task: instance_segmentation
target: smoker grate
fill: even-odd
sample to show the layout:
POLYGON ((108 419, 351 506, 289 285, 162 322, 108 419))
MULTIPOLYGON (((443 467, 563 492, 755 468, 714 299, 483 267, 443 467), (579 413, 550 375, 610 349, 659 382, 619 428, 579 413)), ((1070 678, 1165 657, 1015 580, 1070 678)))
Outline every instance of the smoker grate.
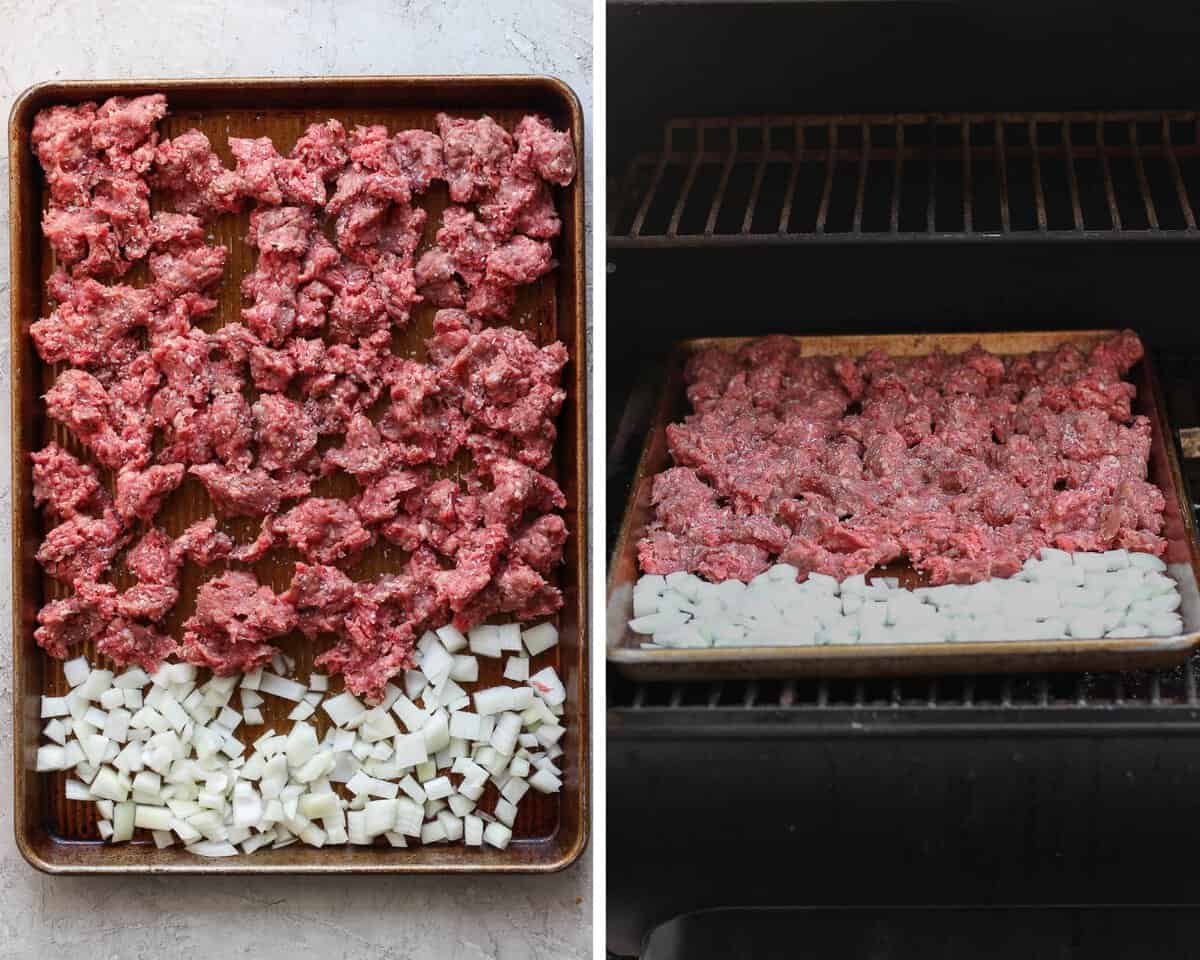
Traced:
POLYGON ((1200 201, 1200 114, 1188 111, 1142 112, 752 116, 670 120, 666 125, 660 150, 635 156, 609 210, 611 247, 659 247, 818 242, 1200 238, 1194 210, 1200 201))

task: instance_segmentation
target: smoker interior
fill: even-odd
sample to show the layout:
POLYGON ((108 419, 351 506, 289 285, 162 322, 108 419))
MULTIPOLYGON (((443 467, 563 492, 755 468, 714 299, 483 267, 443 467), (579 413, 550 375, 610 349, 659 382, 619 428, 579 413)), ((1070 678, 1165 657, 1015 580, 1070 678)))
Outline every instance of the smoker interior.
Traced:
MULTIPOLYGON (((1196 122, 1200 13, 1180 7, 870 2, 608 5, 608 544, 611 551, 671 343, 682 338, 725 335, 1133 327, 1155 356, 1174 429, 1200 426, 1200 326, 1192 317, 1200 186, 1196 122)), ((913 906, 1194 903, 1175 862, 1188 859, 1186 818, 1200 779, 1200 710, 1194 661, 1173 670, 1124 674, 638 685, 608 670, 609 948, 632 957, 653 928, 685 912, 729 905, 913 906)), ((1112 923, 1113 956, 1145 925, 1112 923)), ((902 933, 907 912, 872 919, 902 933)), ((1190 491, 1200 493, 1200 468, 1184 461, 1190 491)))

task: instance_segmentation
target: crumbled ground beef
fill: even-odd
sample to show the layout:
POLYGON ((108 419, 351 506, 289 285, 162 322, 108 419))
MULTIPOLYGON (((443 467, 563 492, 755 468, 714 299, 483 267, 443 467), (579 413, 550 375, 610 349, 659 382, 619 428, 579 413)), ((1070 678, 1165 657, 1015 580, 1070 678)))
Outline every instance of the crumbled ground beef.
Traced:
POLYGON ((30 332, 39 355, 45 363, 67 363, 79 367, 93 368, 112 364, 115 350, 121 350, 121 341, 137 328, 148 326, 154 305, 153 291, 134 288, 123 284, 103 285, 90 278, 75 280, 59 275, 51 283, 52 292, 60 302, 50 316, 30 324, 30 332))
POLYGON ((50 530, 37 551, 36 558, 49 575, 67 584, 98 581, 128 538, 116 512, 107 509, 101 517, 74 516, 50 530))
POLYGON ((52 315, 33 323, 34 344, 47 363, 70 363, 47 394, 47 407, 116 478, 111 498, 95 470, 52 443, 33 457, 35 499, 57 523, 37 555, 51 575, 75 586, 74 596, 48 604, 39 615, 38 642, 61 657, 72 644, 89 639, 116 662, 153 667, 175 653, 223 674, 260 665, 276 651, 270 640, 296 629, 337 638, 318 662, 346 675, 348 689, 374 698, 411 657, 416 636, 451 619, 464 628, 500 611, 528 617, 557 609, 562 597, 547 579, 567 540, 561 491, 539 471, 549 460, 565 353, 559 344, 540 350, 519 331, 481 331, 480 318, 505 319, 516 301, 516 289, 554 267, 548 240, 561 229, 548 183, 569 182, 575 158, 569 138, 530 118, 516 140, 493 121, 438 118, 439 132, 358 127, 349 134, 335 121, 310 126, 285 158, 268 138, 230 139, 236 170, 226 169, 204 134, 196 129, 159 144, 155 126, 166 110, 161 96, 46 112, 34 141, 52 194, 44 228, 63 266, 47 283, 52 315), (290 590, 279 597, 248 573, 226 572, 201 587, 181 645, 155 628, 178 600, 182 564, 253 563, 284 544, 301 553, 290 590), (211 333, 198 325, 216 311, 228 250, 210 243, 207 222, 251 205, 248 241, 259 257, 244 281, 242 319, 211 333), (173 540, 151 522, 188 472, 199 479, 219 513, 262 518, 258 536, 238 546, 209 516, 173 540), (400 573, 357 584, 335 567, 353 563, 380 535, 411 554, 400 573), (435 318, 427 362, 394 354, 392 339, 425 296, 444 307, 435 318), (447 180, 453 200, 423 258, 427 213, 417 198, 437 180, 447 180), (361 492, 349 501, 310 497, 314 481, 334 471, 355 476, 361 492), (93 276, 118 276, 147 254, 151 282, 143 288, 94 282, 93 276), (145 530, 122 560, 134 583, 122 593, 102 581, 138 526, 145 530), (453 462, 466 447, 475 461, 455 480, 428 474, 453 462), (149 184, 165 193, 169 209, 149 217, 149 184))
POLYGON ((94 639, 104 631, 115 613, 116 589, 110 585, 84 581, 77 584, 73 595, 48 602, 36 615, 39 625, 34 634, 38 646, 46 650, 48 654, 59 659, 66 659, 71 647, 94 639))
POLYGON ((298 628, 310 639, 323 632, 340 634, 346 613, 354 603, 358 586, 336 567, 322 564, 308 564, 301 561, 296 563, 291 586, 280 598, 295 608, 298 620, 298 628))
POLYGON ((477 120, 450 117, 445 114, 438 114, 437 121, 444 147, 445 177, 449 186, 450 197, 456 203, 468 203, 495 189, 512 164, 513 146, 512 137, 490 117, 485 115, 477 120))
POLYGON ((211 667, 216 674, 224 675, 251 670, 268 662, 278 649, 266 641, 290 632, 296 626, 296 615, 292 606, 275 595, 269 587, 261 585, 251 572, 229 571, 201 585, 198 593, 195 612, 185 623, 182 656, 190 663, 211 667))
POLYGON ((161 663, 178 653, 179 649, 175 639, 149 626, 118 617, 109 623, 97 644, 97 651, 111 658, 117 666, 122 667, 133 664, 150 673, 156 671, 161 663))
POLYGON ((95 103, 47 108, 36 116, 30 140, 44 170, 51 200, 43 218, 43 232, 52 247, 59 264, 77 276, 121 276, 149 250, 149 189, 144 178, 157 142, 157 123, 166 113, 166 98, 157 94, 134 99, 112 98, 97 109, 95 103))
POLYGON ((45 448, 30 455, 32 462, 32 489, 35 506, 44 507, 50 516, 66 520, 78 515, 98 513, 107 506, 109 499, 96 471, 91 465, 82 463, 52 440, 45 448))
POLYGON ((147 466, 143 471, 133 466, 124 468, 117 474, 115 504, 117 512, 128 525, 137 520, 149 521, 157 514, 165 498, 179 486, 184 476, 184 466, 180 464, 147 466))
POLYGON ((240 211, 244 204, 246 184, 239 174, 224 167, 205 134, 194 129, 159 144, 155 153, 151 182, 153 186, 168 193, 175 212, 194 215, 207 222, 220 214, 240 211))
POLYGON ((185 558, 200 566, 205 567, 228 557, 233 548, 233 542, 228 535, 218 530, 216 518, 212 516, 192 524, 174 541, 172 555, 180 560, 185 558))
POLYGON ((374 536, 363 524, 351 506, 343 500, 313 497, 302 502, 274 523, 275 530, 286 538, 290 546, 300 552, 310 562, 323 564, 348 563, 356 559, 363 550, 374 542, 374 536))
POLYGON ((1146 481, 1150 423, 1129 413, 1133 387, 1120 379, 1142 355, 1136 335, 1122 334, 1085 353, 1073 347, 1004 360, 976 348, 961 355, 894 358, 875 352, 859 360, 802 357, 787 337, 753 341, 734 354, 709 349, 693 356, 685 373, 694 414, 668 428, 668 441, 676 466, 655 478, 652 495, 657 517, 638 549, 643 569, 651 574, 690 570, 710 579, 750 579, 777 560, 841 578, 905 557, 933 583, 970 582, 1012 574, 1043 545, 1086 551, 1121 547, 1162 553, 1162 494, 1146 481))

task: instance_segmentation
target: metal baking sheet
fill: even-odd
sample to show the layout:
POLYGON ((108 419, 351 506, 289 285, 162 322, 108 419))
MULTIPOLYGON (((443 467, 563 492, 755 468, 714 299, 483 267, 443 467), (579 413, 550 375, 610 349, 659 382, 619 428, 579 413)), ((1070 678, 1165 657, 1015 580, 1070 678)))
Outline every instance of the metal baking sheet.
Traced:
MULTIPOLYGON (((1168 571, 1180 585, 1185 634, 1175 638, 1155 638, 957 643, 736 647, 697 649, 644 649, 645 638, 629 630, 633 587, 638 577, 637 544, 654 515, 650 497, 653 476, 672 465, 665 428, 689 413, 683 381, 683 367, 689 354, 712 346, 734 351, 752 338, 710 338, 681 341, 672 352, 664 378, 661 400, 634 478, 610 570, 606 614, 608 660, 633 680, 709 680, 740 677, 884 677, 976 673, 1101 670, 1174 665, 1200 643, 1200 561, 1196 533, 1152 360, 1147 355, 1129 374, 1138 391, 1133 410, 1148 417, 1153 431, 1149 475, 1166 497, 1165 531, 1168 571)), ((895 356, 921 356, 937 350, 958 354, 978 343, 995 354, 1019 355, 1072 343, 1084 348, 1119 331, 1094 330, 957 334, 829 336, 794 337, 804 356, 862 356, 874 348, 895 356)), ((917 586, 921 580, 908 564, 895 564, 876 570, 876 575, 898 576, 905 586, 917 586)))
MULTIPOLYGON (((512 322, 541 344, 561 338, 571 355, 563 380, 569 394, 560 418, 554 471, 568 499, 566 518, 571 534, 559 580, 566 603, 558 618, 560 645, 537 658, 534 666, 556 665, 568 690, 563 789, 559 795, 531 795, 521 806, 511 846, 504 851, 448 845, 311 849, 301 845, 216 861, 196 857, 177 847, 158 851, 142 832, 133 844, 110 845, 99 842, 94 805, 63 799, 64 774, 42 775, 33 771, 40 730, 39 696, 66 692, 61 663, 46 656, 33 641, 37 609, 65 589, 44 575, 33 556, 45 530, 31 502, 29 453, 53 438, 79 454, 82 449, 63 427, 47 420, 39 399, 59 371, 41 363, 32 346, 28 325, 47 313, 43 288, 53 260, 38 225, 45 200, 45 182, 29 144, 34 115, 45 106, 156 92, 167 94, 170 112, 159 127, 165 138, 198 126, 230 166, 228 136, 269 136, 284 153, 309 123, 334 117, 346 125, 383 123, 393 132, 414 127, 433 129, 438 111, 473 116, 488 113, 509 129, 528 111, 548 114, 558 129, 571 129, 578 154, 583 157, 581 107, 571 89, 553 78, 496 76, 163 80, 49 83, 31 88, 16 101, 10 119, 12 277, 14 665, 15 832, 19 849, 34 867, 55 873, 406 873, 429 872, 484 873, 549 872, 573 863, 586 845, 589 819, 587 606, 586 349, 584 302, 584 177, 582 169, 570 187, 554 191, 564 230, 556 245, 559 269, 520 291, 512 322)), ((208 329, 239 317, 241 277, 252 268, 255 253, 244 243, 248 214, 218 220, 211 231, 230 251, 218 315, 208 329)), ((212 511, 202 488, 189 477, 155 520, 174 536, 212 511)), ((397 337, 396 350, 420 359, 435 308, 422 304, 408 329, 397 337)), ((358 580, 396 569, 406 555, 382 544, 349 571, 358 580)), ((260 580, 278 591, 289 583, 294 554, 279 551, 253 567, 260 580)), ((179 636, 181 622, 190 614, 197 585, 208 576, 191 566, 184 567, 180 602, 166 624, 179 636)), ((423 246, 431 243, 447 199, 445 184, 437 184, 420 200, 430 213, 423 246)), ((280 644, 306 676, 316 650, 297 633, 280 644)), ((221 523, 240 543, 252 539, 257 522, 243 519, 221 523)), ((267 726, 285 724, 289 706, 273 698, 263 707, 267 726)), ((343 475, 322 489, 325 496, 352 495, 353 483, 343 475)), ((480 683, 498 682, 503 663, 482 659, 480 683)), ((125 279, 136 284, 145 274, 142 264, 125 279)))

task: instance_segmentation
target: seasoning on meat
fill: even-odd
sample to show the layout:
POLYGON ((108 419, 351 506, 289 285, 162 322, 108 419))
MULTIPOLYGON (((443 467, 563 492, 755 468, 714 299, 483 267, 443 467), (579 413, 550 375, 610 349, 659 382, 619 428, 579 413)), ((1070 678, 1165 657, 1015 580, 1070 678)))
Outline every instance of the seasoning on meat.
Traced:
POLYGON ((290 632, 296 625, 295 610, 248 572, 230 571, 204 583, 198 591, 195 613, 185 622, 182 655, 187 662, 209 667, 220 676, 252 670, 269 662, 278 649, 266 641, 290 632))
POLYGON ((336 567, 322 564, 309 564, 302 561, 296 563, 290 588, 279 598, 295 607, 299 630, 311 639, 320 633, 341 633, 344 623, 345 615, 355 601, 357 585, 336 567))
POLYGON ((37 616, 39 626, 34 633, 36 643, 52 657, 66 659, 70 647, 93 640, 105 630, 114 615, 116 591, 112 585, 83 581, 76 584, 74 593, 68 597, 51 601, 41 608, 37 616))
POLYGON ((261 468, 239 470, 212 463, 192 465, 188 471, 202 482, 218 510, 226 515, 260 517, 275 513, 278 509, 285 492, 280 481, 261 468))
POLYGON ((1164 499, 1146 480, 1150 423, 1129 413, 1133 387, 1121 379, 1143 352, 1135 335, 1126 333, 1097 345, 1089 354, 1071 347, 1005 360, 977 348, 957 356, 891 357, 875 352, 857 360, 803 357, 788 337, 753 341, 734 354, 708 349, 690 358, 685 376, 694 413, 666 431, 676 466, 654 478, 655 519, 638 549, 645 573, 694 572, 711 580, 752 578, 777 561, 842 579, 905 556, 935 584, 1011 576, 1044 545, 1071 550, 1133 549, 1161 554, 1164 499))
POLYGON ((169 193, 174 212, 195 215, 206 222, 223 213, 237 213, 243 208, 246 189, 245 181, 238 173, 225 168, 203 132, 194 129, 159 144, 155 153, 151 181, 153 186, 169 193))
POLYGON ((119 417, 104 386, 92 375, 79 369, 69 369, 62 372, 45 396, 48 414, 68 427, 102 465, 115 470, 127 464, 142 464, 149 458, 149 428, 144 422, 119 417))
POLYGON ((101 517, 74 516, 50 530, 37 551, 36 558, 50 576, 67 584, 99 580, 128 538, 115 511, 106 510, 101 517))
POLYGON ((162 530, 156 527, 147 531, 125 557, 125 564, 130 573, 134 575, 140 583, 146 583, 176 585, 178 581, 178 573, 183 557, 178 553, 176 543, 162 530))
POLYGON ((233 541, 228 535, 218 530, 216 518, 211 516, 189 526, 174 542, 173 556, 180 559, 185 558, 203 567, 227 558, 233 549, 233 541))
POLYGON ((92 465, 82 463, 52 440, 45 448, 30 455, 32 463, 32 491, 35 506, 45 507, 50 516, 67 519, 83 514, 92 514, 107 507, 109 497, 92 465))
POLYGON ((184 476, 184 466, 180 464, 156 465, 140 469, 131 466, 121 469, 117 475, 115 503, 116 510, 127 524, 139 519, 145 521, 151 520, 158 512, 165 498, 179 486, 184 476))
POLYGON ((122 667, 132 664, 140 667, 148 673, 154 673, 162 663, 177 653, 179 649, 175 639, 147 625, 132 622, 121 617, 111 621, 97 643, 97 651, 112 659, 117 666, 122 667))
POLYGON ((576 157, 570 133, 555 131, 545 117, 527 115, 519 122, 514 132, 517 149, 514 163, 518 168, 529 171, 544 180, 565 187, 574 179, 576 172, 576 157))
POLYGON ((166 99, 159 94, 131 99, 115 97, 97 108, 94 103, 47 108, 36 115, 30 141, 45 173, 51 199, 41 224, 59 264, 77 276, 121 276, 148 251, 149 190, 144 177, 157 142, 157 123, 166 113, 166 99))
POLYGON ((364 527, 358 516, 349 504, 341 500, 313 497, 304 501, 275 522, 275 530, 287 538, 289 544, 311 562, 323 564, 345 563, 357 558, 361 551, 374 542, 374 535, 364 527))

